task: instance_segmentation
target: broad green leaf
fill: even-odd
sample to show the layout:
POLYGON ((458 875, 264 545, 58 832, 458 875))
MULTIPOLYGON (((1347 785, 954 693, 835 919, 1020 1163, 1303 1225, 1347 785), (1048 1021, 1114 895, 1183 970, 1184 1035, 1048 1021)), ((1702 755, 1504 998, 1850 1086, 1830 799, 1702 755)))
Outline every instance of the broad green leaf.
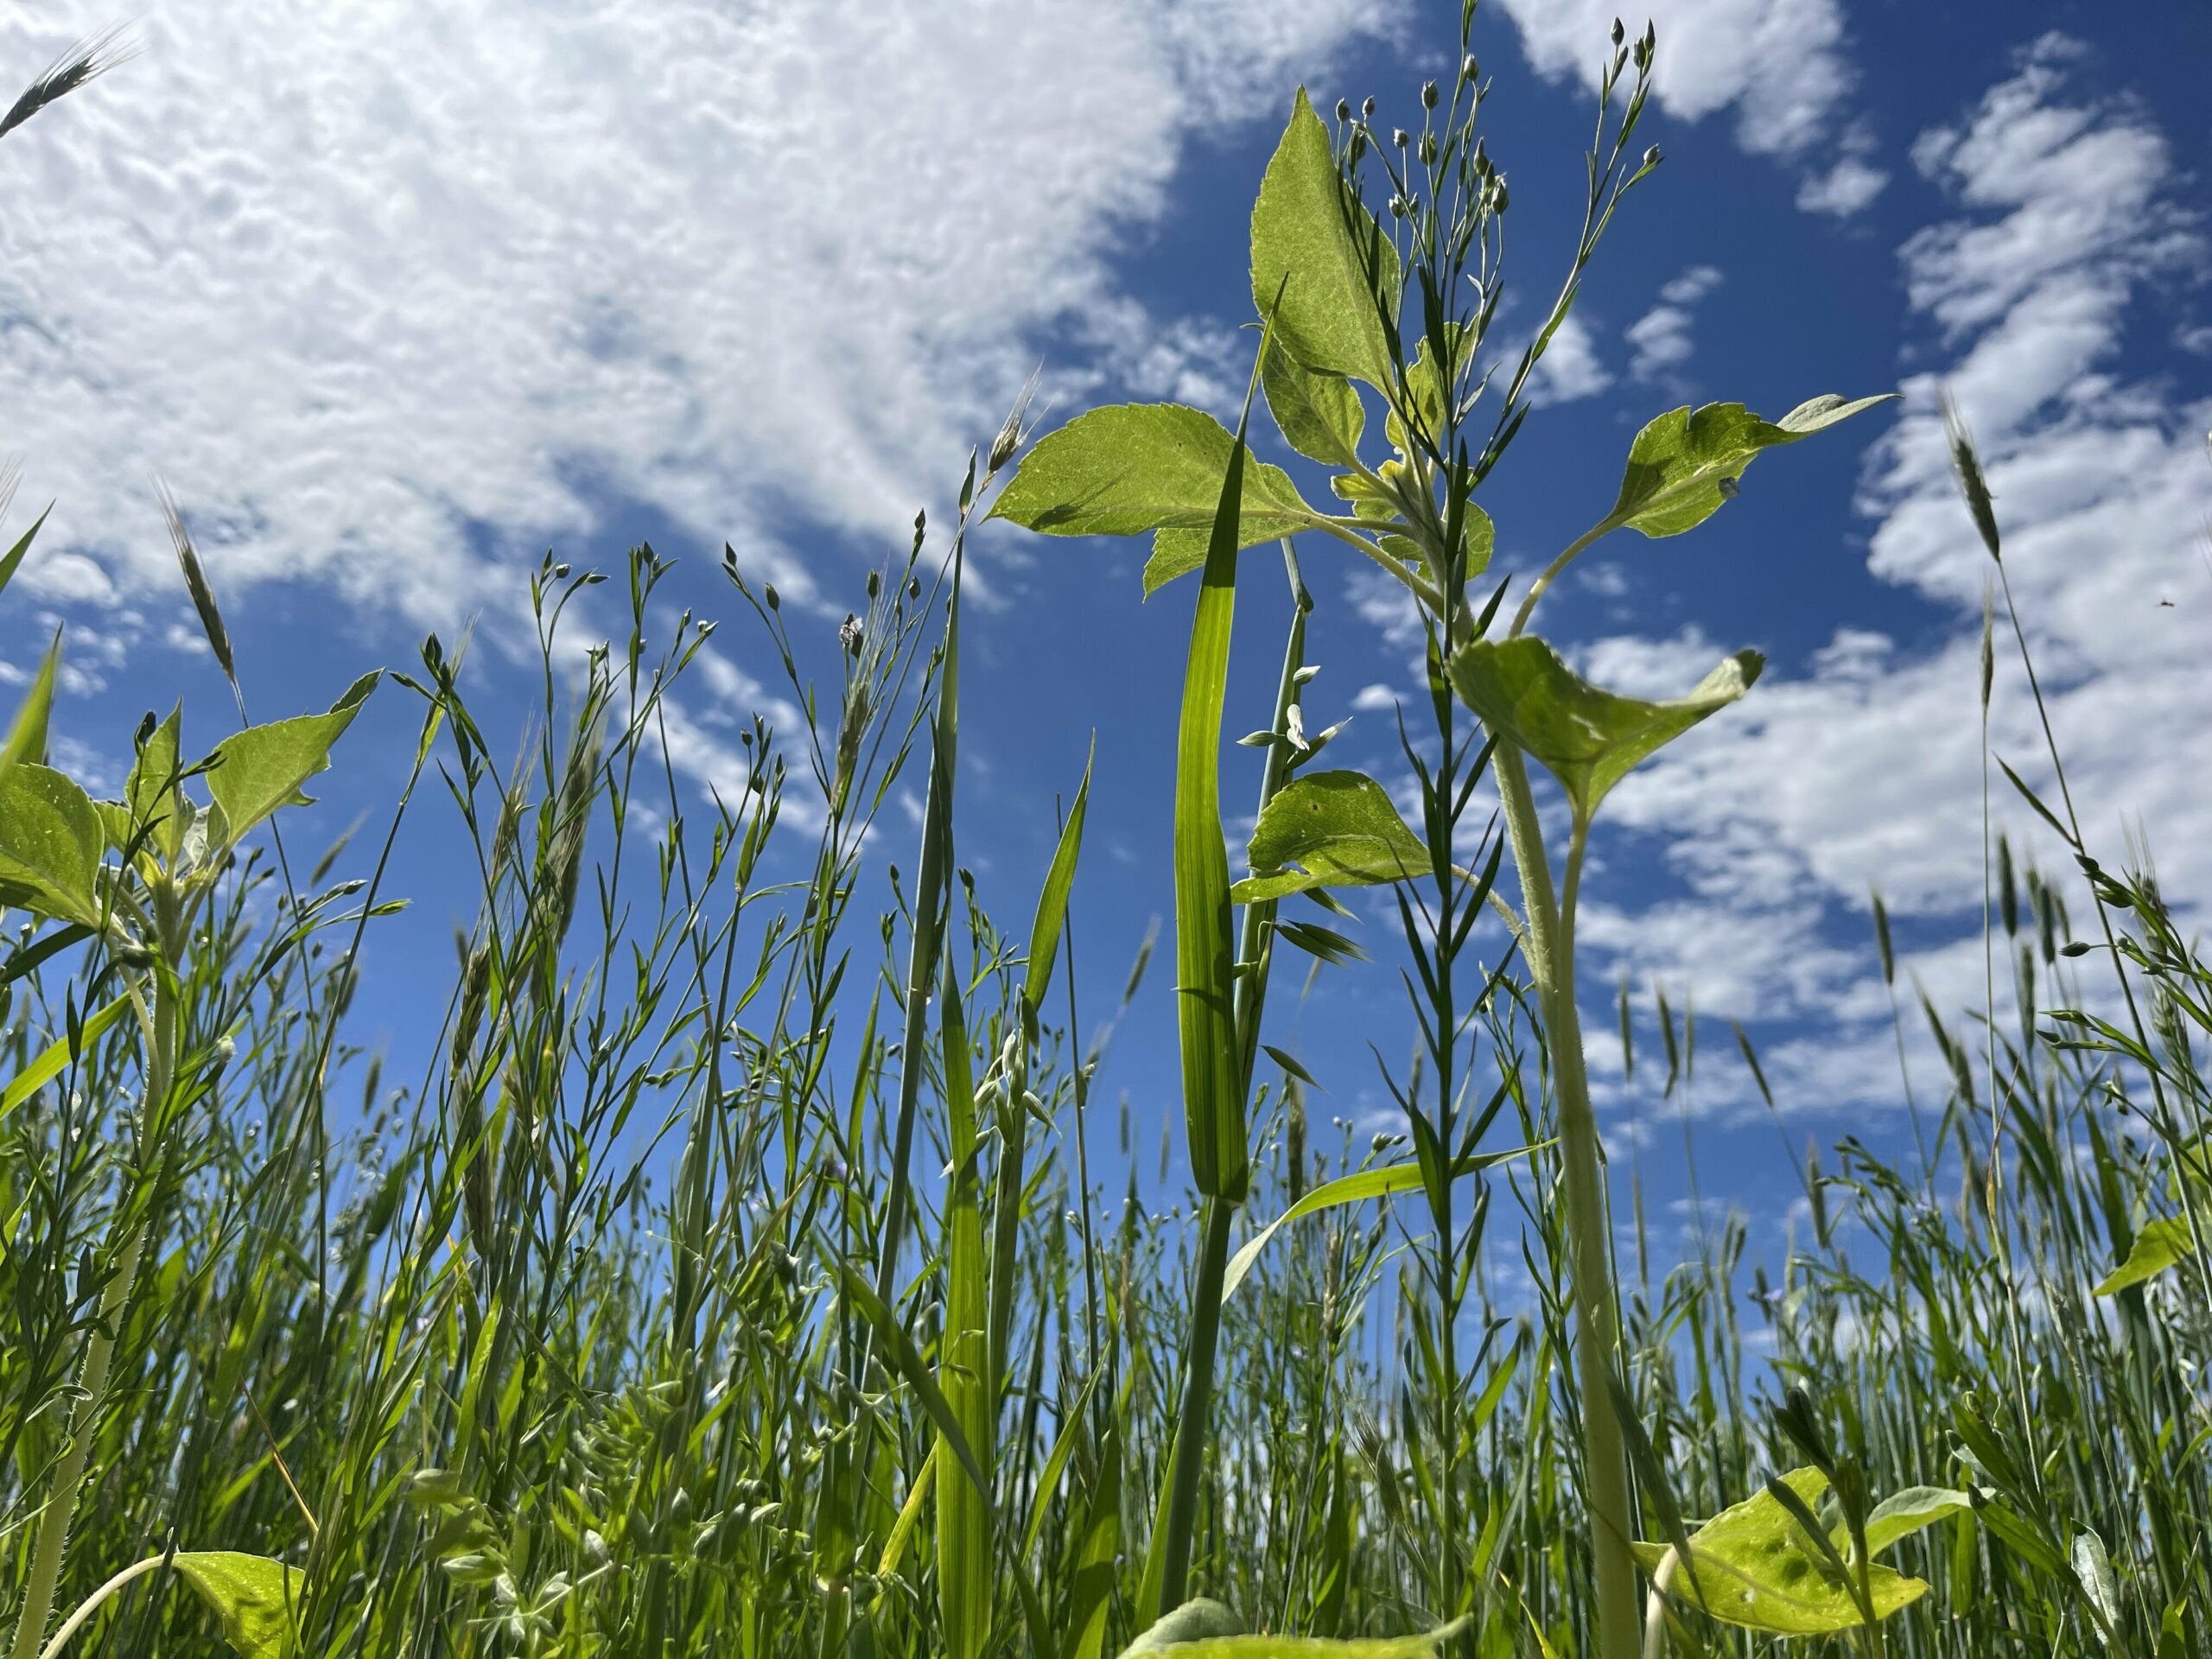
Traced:
MULTIPOLYGON (((1413 410, 1421 429, 1432 446, 1437 442, 1446 423, 1447 405, 1442 368, 1431 352, 1431 341, 1424 336, 1407 372, 1407 390, 1411 397, 1413 410)), ((1395 408, 1386 415, 1386 440, 1399 452, 1410 454, 1414 447, 1395 408)), ((1458 323, 1446 323, 1458 358, 1457 368, 1463 386, 1472 360, 1457 347, 1462 332, 1458 323)))
POLYGON ((44 1085, 67 1068, 73 1059, 89 1048, 130 1009, 130 997, 126 994, 103 1006, 84 1020, 78 1032, 78 1044, 73 1053, 67 1033, 48 1046, 0 1093, 0 1118, 7 1116, 44 1085))
POLYGON ((1885 394, 1849 401, 1830 393, 1802 404, 1777 423, 1769 423, 1738 404, 1713 404, 1694 410, 1687 405, 1656 416, 1640 431, 1633 442, 1618 499, 1605 522, 1608 528, 1633 528, 1653 538, 1675 535, 1693 528, 1719 509, 1751 461, 1766 448, 1791 443, 1896 396, 1885 394))
POLYGON ((216 752, 207 778, 209 790, 225 816, 226 837, 233 842, 281 807, 309 803, 300 789, 308 779, 327 768, 329 750, 352 721, 381 676, 373 671, 356 680, 327 713, 285 720, 250 728, 224 741, 216 752))
POLYGON ((1357 445, 1364 428, 1365 411, 1356 387, 1343 376, 1306 368, 1286 351, 1271 352, 1262 372, 1262 388, 1271 412, 1285 440, 1299 453, 1323 463, 1346 467, 1357 465, 1357 445))
POLYGON ((180 744, 181 706, 179 702, 140 750, 125 783, 123 803, 130 822, 126 834, 141 828, 151 826, 150 843, 159 849, 165 862, 174 864, 184 833, 187 816, 175 785, 181 771, 180 744))
MULTIPOLYGON (((1866 1547, 1870 1555, 1878 1556, 1891 1544, 1955 1513, 1972 1510, 1972 1496, 1964 1491, 1929 1486, 1917 1486, 1900 1490, 1879 1503, 1866 1518, 1866 1547)), ((1847 1529, 1839 1527, 1831 1536, 1839 1553, 1848 1556, 1852 1545, 1847 1529)))
MULTIPOLYGON (((1129 535, 1155 531, 1191 532, 1191 537, 1163 537, 1154 560, 1173 565, 1157 576, 1147 571, 1147 592, 1183 570, 1202 565, 1235 438, 1209 414, 1177 404, 1113 405, 1089 411, 1041 440, 1029 451, 988 514, 1045 533, 1065 536, 1129 535)), ((1308 528, 1317 516, 1280 467, 1248 462, 1243 470, 1237 546, 1254 545, 1308 528)))
POLYGON ((58 630, 31 681, 31 684, 3 738, 0 738, 0 777, 18 762, 42 763, 45 760, 49 718, 54 683, 60 658, 61 635, 58 630))
POLYGON ((2189 1255, 2192 1249, 2187 1223, 2179 1217, 2150 1221, 2138 1231, 2127 1258, 2094 1287, 2094 1295, 2108 1296, 2154 1278, 2189 1255))
MULTIPOLYGON (((1786 1636, 1815 1635, 1853 1629, 1863 1623, 1859 1609, 1848 1588, 1833 1580, 1824 1559, 1815 1554, 1795 1516, 1764 1490, 1708 1521, 1691 1535, 1692 1559, 1676 1573, 1694 1572, 1706 1611, 1725 1623, 1786 1636)), ((1872 1605, 1877 1618, 1889 1616, 1926 1593, 1929 1585, 1876 1563, 1866 1567, 1872 1605)), ((1808 1467, 1782 1475, 1780 1480, 1809 1506, 1828 1485, 1826 1475, 1808 1467)), ((1647 1571, 1656 1572, 1668 1553, 1666 1546, 1640 1541, 1632 1548, 1647 1571)))
POLYGON ((1494 733, 1538 760, 1560 779, 1579 818, 1586 823, 1605 795, 1637 764, 1717 710, 1740 698, 1764 666, 1761 654, 1745 650, 1724 661, 1684 699, 1651 702, 1618 696, 1591 685, 1569 669, 1549 644, 1533 635, 1499 642, 1478 640, 1454 655, 1450 675, 1460 696, 1494 733))
POLYGON ((0 904, 28 910, 51 918, 97 927, 102 922, 97 882, 106 836, 98 809, 86 791, 65 774, 38 764, 20 762, 0 772, 0 904))
MULTIPOLYGON (((1350 1173, 1314 1188, 1249 1240, 1230 1258, 1224 1275, 1222 1298, 1224 1305, 1248 1275, 1267 1244, 1285 1226, 1324 1210, 1421 1189, 1423 1183, 1422 1168, 1417 1160, 1350 1173)), ((1467 1156, 1459 1160, 1452 1171, 1453 1179, 1527 1154, 1534 1148, 1525 1147, 1498 1153, 1467 1156)))
POLYGON ((1252 289, 1255 308, 1263 317, 1272 311, 1281 343, 1306 369, 1360 378, 1381 389, 1389 385, 1395 372, 1392 347, 1400 281, 1395 248, 1373 216, 1344 187, 1327 131, 1300 87, 1287 125, 1263 177, 1251 219, 1250 252, 1252 289))
POLYGON ((1278 791, 1264 808, 1249 843, 1249 861, 1259 874, 1238 883, 1230 896, 1235 904, 1250 904, 1318 887, 1375 885, 1426 874, 1432 868, 1428 849, 1404 823, 1380 784, 1355 771, 1326 771, 1299 775, 1278 791))
POLYGON ((171 1560, 175 1569, 218 1615, 231 1646, 246 1659, 287 1659, 297 1650, 293 1623, 304 1584, 304 1573, 269 1558, 236 1552, 180 1552, 171 1560))
POLYGON ((1123 1652, 1122 1659, 1153 1654, 1173 1656, 1174 1659, 1426 1659, 1470 1623, 1465 1618, 1425 1633, 1408 1637, 1345 1640, 1245 1634, 1234 1615, 1217 1603, 1203 1599, 1186 1604, 1158 1623, 1123 1652))

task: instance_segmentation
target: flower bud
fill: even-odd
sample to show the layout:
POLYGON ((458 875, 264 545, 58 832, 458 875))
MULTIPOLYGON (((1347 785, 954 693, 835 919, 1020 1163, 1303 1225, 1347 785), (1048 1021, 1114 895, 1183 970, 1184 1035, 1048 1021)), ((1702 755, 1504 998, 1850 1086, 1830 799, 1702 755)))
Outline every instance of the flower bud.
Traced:
POLYGON ((1433 165, 1437 158, 1439 148, 1433 133, 1426 132, 1422 135, 1419 149, 1420 157, 1423 163, 1433 165))
POLYGON ((1624 39, 1624 29, 1622 20, 1617 16, 1612 22, 1611 29, 1611 42, 1617 48, 1622 44, 1624 39))
POLYGON ((1363 119, 1371 119, 1375 112, 1376 100, 1370 94, 1362 101, 1361 112, 1363 119))
POLYGON ((1433 110, 1437 105, 1440 97, 1440 89, 1437 82, 1432 78, 1425 82, 1421 92, 1421 100, 1424 109, 1433 110))
POLYGON ((780 604, 779 596, 772 583, 764 583, 764 596, 769 609, 772 612, 779 611, 780 604))
POLYGON ((1479 65, 1476 55, 1471 53, 1465 56, 1460 69, 1460 75, 1463 80, 1472 82, 1479 79, 1479 65))
POLYGON ((1403 128, 1393 128, 1392 140, 1394 146, 1402 150, 1405 149, 1409 142, 1408 135, 1403 128))
POLYGON ((1647 168, 1656 167, 1662 159, 1662 153, 1660 147, 1655 144, 1647 149, 1643 158, 1643 166, 1647 168))
POLYGON ((1341 123, 1345 123, 1351 120, 1352 113, 1351 106, 1348 99, 1339 98, 1335 107, 1336 118, 1341 123))

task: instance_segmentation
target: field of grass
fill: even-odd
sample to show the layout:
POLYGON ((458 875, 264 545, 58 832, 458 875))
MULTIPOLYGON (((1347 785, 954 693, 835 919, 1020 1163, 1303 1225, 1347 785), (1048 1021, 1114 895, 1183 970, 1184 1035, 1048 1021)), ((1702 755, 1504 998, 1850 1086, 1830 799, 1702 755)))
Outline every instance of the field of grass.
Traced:
MULTIPOLYGON (((1097 1656, 1889 1655, 1899 1659, 2212 1652, 2206 1244, 2212 973, 2145 874, 2083 842, 2054 736, 2047 798, 2000 772, 2072 864, 2050 877, 1986 833, 1990 952, 2018 1020, 1901 1002, 1948 1061, 1906 1166, 1847 1139, 1801 1168, 1811 1223, 1771 1274, 1732 1217, 1677 1262, 1624 1173, 1608 1179, 1584 1065, 1573 934, 1584 849, 1607 791, 1639 760, 1751 690, 1761 661, 1739 652, 1676 701, 1643 702, 1587 684, 1529 627, 1554 576, 1602 537, 1681 535, 1725 506, 1744 467, 1881 401, 1819 396, 1772 422, 1727 404, 1660 414, 1639 433, 1592 530, 1517 593, 1492 575, 1481 484, 1509 455, 1531 374, 1613 219, 1661 163, 1633 141, 1656 44, 1616 29, 1590 163, 1585 232, 1541 330, 1485 383, 1510 194, 1479 138, 1480 67, 1420 90, 1417 133, 1297 102, 1253 215, 1253 416, 1338 476, 1319 506, 1209 416, 1163 405, 1096 410, 1039 436, 1020 408, 970 463, 959 512, 869 578, 834 683, 806 684, 779 596, 726 563, 733 626, 785 671, 807 724, 745 732, 750 777, 735 799, 680 790, 662 737, 668 698, 712 626, 668 607, 651 548, 604 573, 546 562, 531 579, 546 675, 528 731, 481 730, 441 642, 312 715, 260 725, 200 708, 143 726, 121 800, 99 801, 47 760, 60 639, 7 726, 0 766, 0 1633, 9 1659, 60 1654, 1097 1656), (1190 1202, 1167 1216, 1136 1205, 1130 1124, 1097 1121, 1115 1009, 1077 1006, 1070 898, 1082 885, 1087 775, 1027 915, 987 917, 962 868, 957 757, 964 538, 987 514, 1048 535, 1154 534, 1146 587, 1192 614, 1175 777, 1173 933, 1122 996, 1176 989, 1190 1202), (1402 728, 1420 810, 1319 759, 1332 734, 1306 730, 1303 537, 1348 543, 1410 590, 1427 631, 1428 695, 1402 728), (397 1078, 348 1039, 357 972, 372 973, 392 836, 418 814, 442 814, 481 880, 429 1070, 397 1078), (1345 971, 1350 901, 1408 987, 1396 1132, 1359 1145, 1308 1122, 1302 1068, 1267 1040, 1277 976, 1345 971), (372 695, 420 709, 415 780, 381 823, 327 850, 285 839, 287 811, 372 695), (1295 601, 1272 708, 1224 706, 1237 593, 1283 572, 1295 601), (570 600, 600 581, 628 588, 628 636, 571 649, 570 600), (913 846, 880 810, 898 781, 925 799, 913 846), (854 913, 887 856, 895 908, 854 913), (1249 846, 1228 849, 1223 826, 1257 802, 1249 846)), ((1999 523, 1962 424, 1953 454, 1998 595, 1984 652, 2017 652, 1999 523)), ((233 687, 229 638, 182 519, 170 515, 183 581, 233 687)), ((0 128, 37 117, 102 67, 105 46, 37 83, 0 128)), ((6 538, 0 587, 38 552, 36 525, 6 538)))

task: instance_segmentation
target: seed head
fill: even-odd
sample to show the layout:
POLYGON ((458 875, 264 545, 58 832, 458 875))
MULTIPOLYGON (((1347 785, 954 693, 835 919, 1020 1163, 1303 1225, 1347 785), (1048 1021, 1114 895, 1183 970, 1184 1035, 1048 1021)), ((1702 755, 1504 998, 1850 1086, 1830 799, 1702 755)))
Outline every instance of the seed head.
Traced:
POLYGON ((1409 136, 1403 128, 1393 128, 1392 140, 1394 146, 1402 150, 1406 148, 1409 142, 1409 136))

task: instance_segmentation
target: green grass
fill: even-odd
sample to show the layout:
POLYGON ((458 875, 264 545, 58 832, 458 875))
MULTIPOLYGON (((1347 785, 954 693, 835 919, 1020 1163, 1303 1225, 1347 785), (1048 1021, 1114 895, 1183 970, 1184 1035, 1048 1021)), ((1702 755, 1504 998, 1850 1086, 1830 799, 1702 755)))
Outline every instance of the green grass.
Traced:
MULTIPOLYGON (((97 1654, 1095 1656, 1185 1639, 1193 1655, 1322 1654, 1321 1641, 1460 1656, 2198 1654, 2212 1644, 2205 1239, 2212 972, 2145 873, 2098 861, 2067 797, 2031 801, 2063 880, 1986 832, 1992 991, 1981 1010, 1897 1001, 1909 1160, 1845 1139, 1800 1167, 1811 1222, 1773 1263, 1732 1213, 1677 1260, 1644 1230, 1641 1188, 1605 1171, 1581 1061, 1573 928, 1583 849, 1605 789, 1669 738, 1745 694, 1758 664, 1733 658, 1685 700, 1646 704, 1583 683, 1527 628, 1550 576, 1606 534, 1679 535, 1723 507, 1743 467, 1865 406, 1818 398, 1771 423, 1730 404, 1660 415, 1636 439, 1613 505, 1504 613, 1478 491, 1519 430, 1522 390, 1622 201, 1659 163, 1631 151, 1654 48, 1648 33, 1608 58, 1583 233, 1546 325, 1487 397, 1472 379, 1501 287, 1504 182, 1478 141, 1479 70, 1422 92, 1418 134, 1296 106, 1254 215, 1255 385, 1287 442, 1341 479, 1323 508, 1204 415, 1138 408, 1082 417, 1033 444, 1019 409, 963 484, 959 524, 874 573, 833 683, 809 684, 781 601, 726 562, 733 608, 791 681, 799 727, 748 726, 744 791, 707 803, 679 785, 660 738, 668 699, 710 628, 659 596, 667 564, 641 546, 625 561, 629 630, 578 657, 569 607, 600 575, 547 563, 533 576, 543 701, 522 734, 478 727, 461 654, 442 648, 306 720, 251 725, 214 595, 174 513, 182 577, 238 697, 238 726, 198 709, 140 731, 124 800, 100 804, 47 766, 55 657, 48 657, 0 746, 0 1621, 12 1659, 97 1654), (1122 997, 1178 996, 1191 1192, 1164 1214, 1136 1203, 1141 1147, 1095 1120, 1113 1059, 1076 987, 1088 770, 1056 780, 1064 835, 1015 935, 983 912, 958 860, 959 602, 965 536, 986 512, 1054 534, 1156 534, 1147 582, 1193 605, 1175 797, 1173 950, 1134 964, 1122 997), (1427 629, 1428 695, 1404 727, 1417 814, 1357 773, 1323 769, 1302 709, 1312 618, 1296 537, 1351 545, 1406 582, 1427 629), (348 1037, 358 976, 375 974, 392 836, 429 814, 474 864, 481 893, 423 1074, 398 1079, 348 1037), (1312 1122, 1303 1067, 1266 1040, 1274 973, 1403 972, 1400 1128, 1364 1145, 1312 1122), (414 781, 360 842, 287 847, 285 807, 372 694, 419 712, 414 781), (1243 749, 1222 742, 1236 587, 1273 570, 1277 542, 1294 603, 1274 699, 1243 749), (924 821, 886 916, 856 904, 893 834, 883 802, 925 775, 924 821), (1223 849, 1223 760, 1260 810, 1243 857, 1223 849), (1933 1033, 1943 1075, 1905 1075, 1907 1020, 1933 1033), (1376 967, 1334 925, 1364 887, 1376 967), (1558 785, 1570 834, 1548 849, 1536 792, 1558 785), (1486 779, 1504 797, 1504 834, 1471 815, 1486 779), (1991 1020, 2001 963, 2019 1020, 1991 1020)), ((1954 455, 2018 652, 1999 525, 1962 426, 1954 455)), ((108 41, 42 76, 13 123, 76 91, 115 55, 108 41)), ((1671 1090, 1690 1034, 1662 1004, 1671 1090)), ((35 524, 0 561, 0 588, 36 550, 35 524)))

